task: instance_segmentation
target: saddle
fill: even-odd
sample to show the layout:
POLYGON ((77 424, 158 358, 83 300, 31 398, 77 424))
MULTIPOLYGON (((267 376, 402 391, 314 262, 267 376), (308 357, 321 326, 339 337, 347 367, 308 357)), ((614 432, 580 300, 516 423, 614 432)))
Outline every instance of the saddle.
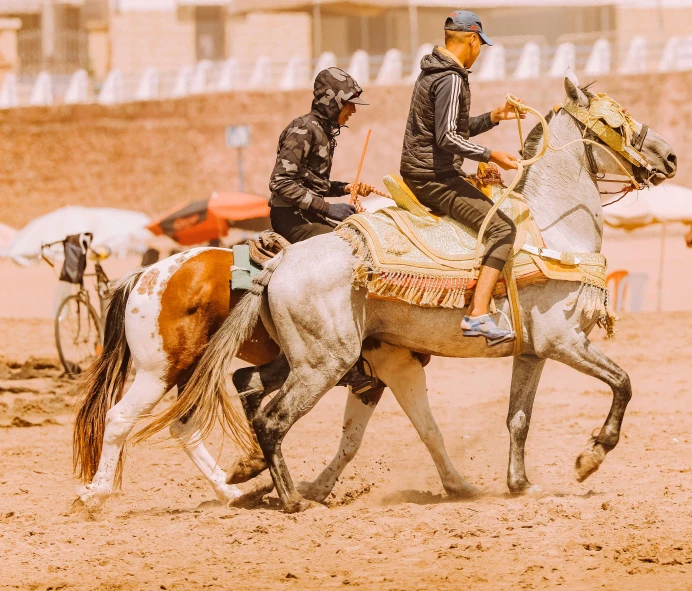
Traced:
MULTIPOLYGON (((483 248, 477 244, 477 232, 447 216, 440 216, 424 208, 400 176, 389 175, 383 179, 396 205, 373 213, 362 213, 350 217, 337 227, 335 233, 350 244, 357 259, 353 275, 354 285, 367 288, 368 297, 395 300, 425 307, 463 308, 469 303, 477 280, 483 248)), ((494 297, 509 296, 514 324, 517 329, 520 315, 516 289, 553 279, 581 282, 581 286, 575 302, 579 308, 590 315, 596 314, 611 335, 614 318, 608 308, 608 294, 605 282, 607 265, 605 257, 599 253, 565 253, 547 249, 534 219, 520 194, 512 192, 499 208, 516 224, 517 234, 512 256, 505 266, 504 275, 496 287, 494 297)), ((484 164, 480 164, 474 184, 495 202, 503 194, 503 188, 498 174, 494 180, 484 164)))

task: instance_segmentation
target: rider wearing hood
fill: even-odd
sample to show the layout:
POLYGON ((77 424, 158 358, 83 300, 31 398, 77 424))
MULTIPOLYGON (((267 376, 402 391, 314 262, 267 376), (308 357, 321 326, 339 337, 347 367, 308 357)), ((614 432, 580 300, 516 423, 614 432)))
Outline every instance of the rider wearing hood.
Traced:
MULTIPOLYGON (((276 163, 271 175, 270 184, 271 221, 273 229, 292 243, 332 231, 333 225, 328 220, 342 221, 355 212, 354 206, 344 203, 329 204, 324 198, 344 196, 350 192, 351 186, 345 182, 331 181, 330 176, 337 134, 356 110, 355 105, 367 105, 360 97, 362 89, 348 73, 335 67, 322 70, 316 77, 311 112, 293 120, 284 130, 279 138, 276 163)), ((358 192, 363 195, 368 195, 372 188, 366 185, 360 185, 358 192)))

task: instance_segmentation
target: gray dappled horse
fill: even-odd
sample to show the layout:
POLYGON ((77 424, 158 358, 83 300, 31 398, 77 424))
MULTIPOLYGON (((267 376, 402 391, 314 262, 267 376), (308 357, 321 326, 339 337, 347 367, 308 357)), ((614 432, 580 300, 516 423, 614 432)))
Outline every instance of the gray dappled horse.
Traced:
MULTIPOLYGON (((260 318, 276 342, 280 344, 291 371, 275 397, 262 408, 261 401, 269 387, 243 397, 245 409, 274 480, 283 508, 289 512, 302 511, 311 505, 295 489, 280 449, 285 434, 357 362, 363 342, 370 336, 381 344, 364 352, 375 373, 390 388, 430 450, 447 491, 461 495, 473 495, 477 490, 460 476, 451 463, 428 406, 424 370, 415 352, 451 357, 499 357, 513 355, 511 342, 489 349, 481 339, 463 338, 459 326, 464 311, 413 306, 405 303, 366 298, 366 290, 353 287, 352 272, 356 262, 350 245, 331 233, 293 245, 267 264, 245 297, 213 337, 196 370, 177 402, 147 430, 147 435, 180 419, 194 409, 199 424, 208 427, 215 418, 217 407, 227 405, 225 383, 229 362, 260 318), (430 419, 421 420, 420 412, 430 419)), ((546 359, 554 359, 609 384, 613 393, 612 406, 603 426, 575 462, 579 481, 593 473, 619 441, 621 425, 632 390, 628 375, 588 340, 596 321, 570 302, 579 296, 580 283, 552 280, 520 289, 524 345, 522 354, 514 359, 507 425, 510 433, 508 484, 511 493, 528 493, 534 488, 525 475, 524 450, 536 391, 546 359)), ((548 248, 567 252, 596 253, 601 250, 603 221, 601 196, 595 175, 588 172, 587 151, 579 141, 562 150, 550 151, 524 172, 522 194, 539 227, 548 248)), ((655 185, 675 175, 677 164, 672 147, 661 137, 650 129, 640 149, 653 169, 651 180, 655 185)), ((562 109, 552 116, 549 125, 551 146, 563 146, 582 137, 584 127, 562 109)), ((570 73, 565 79, 566 100, 588 106, 593 95, 570 73)), ((622 169, 602 150, 593 150, 592 157, 599 173, 620 174, 622 169)), ((324 491, 336 481, 323 473, 306 492, 314 498, 325 498, 324 491)), ((544 139, 541 134, 531 133, 525 147, 525 157, 537 152, 544 139)), ((375 405, 370 405, 359 415, 360 429, 354 437, 360 438, 375 405)), ((230 418, 230 431, 247 429, 230 418)), ((621 156, 619 160, 632 174, 639 173, 621 156)), ((507 299, 499 299, 497 307, 509 312, 507 299)))

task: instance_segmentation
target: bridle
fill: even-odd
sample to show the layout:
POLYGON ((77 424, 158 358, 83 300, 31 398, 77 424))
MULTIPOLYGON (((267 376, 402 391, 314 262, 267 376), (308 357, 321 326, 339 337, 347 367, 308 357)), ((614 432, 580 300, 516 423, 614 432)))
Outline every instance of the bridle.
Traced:
POLYGON ((564 110, 582 126, 582 140, 584 144, 587 169, 597 182, 607 182, 624 183, 622 191, 598 191, 602 195, 618 195, 617 199, 603 205, 604 207, 619 201, 632 191, 648 187, 655 171, 641 151, 649 129, 644 123, 637 132, 635 122, 624 108, 605 94, 599 94, 592 98, 588 107, 569 102, 555 106, 554 111, 564 110), (599 172, 593 151, 593 145, 600 146, 616 160, 627 179, 606 179, 604 174, 599 172), (614 152, 621 156, 633 165, 633 172, 631 175, 613 153, 614 152), (593 139, 587 138, 588 134, 593 139))

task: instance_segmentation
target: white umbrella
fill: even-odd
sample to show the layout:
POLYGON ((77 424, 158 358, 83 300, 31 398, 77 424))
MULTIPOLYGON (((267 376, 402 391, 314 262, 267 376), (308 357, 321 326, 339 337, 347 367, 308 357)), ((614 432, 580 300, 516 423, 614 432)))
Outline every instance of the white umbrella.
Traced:
POLYGON ((16 234, 17 230, 11 227, 4 224, 0 223, 0 249, 6 247, 12 239, 16 234))
MULTIPOLYGON (((152 235, 146 228, 150 220, 146 215, 138 212, 109 208, 92 208, 76 206, 67 206, 37 218, 18 231, 9 244, 0 249, 0 257, 10 258, 16 262, 24 265, 40 256, 41 245, 61 240, 69 235, 90 232, 94 235, 93 246, 97 247, 102 246, 108 247, 115 255, 122 256, 131 251, 143 251, 152 235)), ((55 254, 58 259, 60 249, 56 249, 55 254)))
POLYGON ((604 222, 611 226, 630 230, 658 223, 671 223, 675 222, 692 223, 692 189, 672 184, 664 183, 659 186, 637 192, 633 192, 620 201, 609 206, 604 209, 604 222))
POLYGON ((639 228, 658 223, 662 224, 660 257, 659 264, 657 303, 657 310, 661 311, 661 306, 663 287, 663 266, 665 258, 665 246, 667 223, 680 223, 692 224, 692 189, 672 184, 664 183, 656 187, 630 194, 620 201, 609 206, 604 209, 604 222, 611 226, 628 230, 639 228))

